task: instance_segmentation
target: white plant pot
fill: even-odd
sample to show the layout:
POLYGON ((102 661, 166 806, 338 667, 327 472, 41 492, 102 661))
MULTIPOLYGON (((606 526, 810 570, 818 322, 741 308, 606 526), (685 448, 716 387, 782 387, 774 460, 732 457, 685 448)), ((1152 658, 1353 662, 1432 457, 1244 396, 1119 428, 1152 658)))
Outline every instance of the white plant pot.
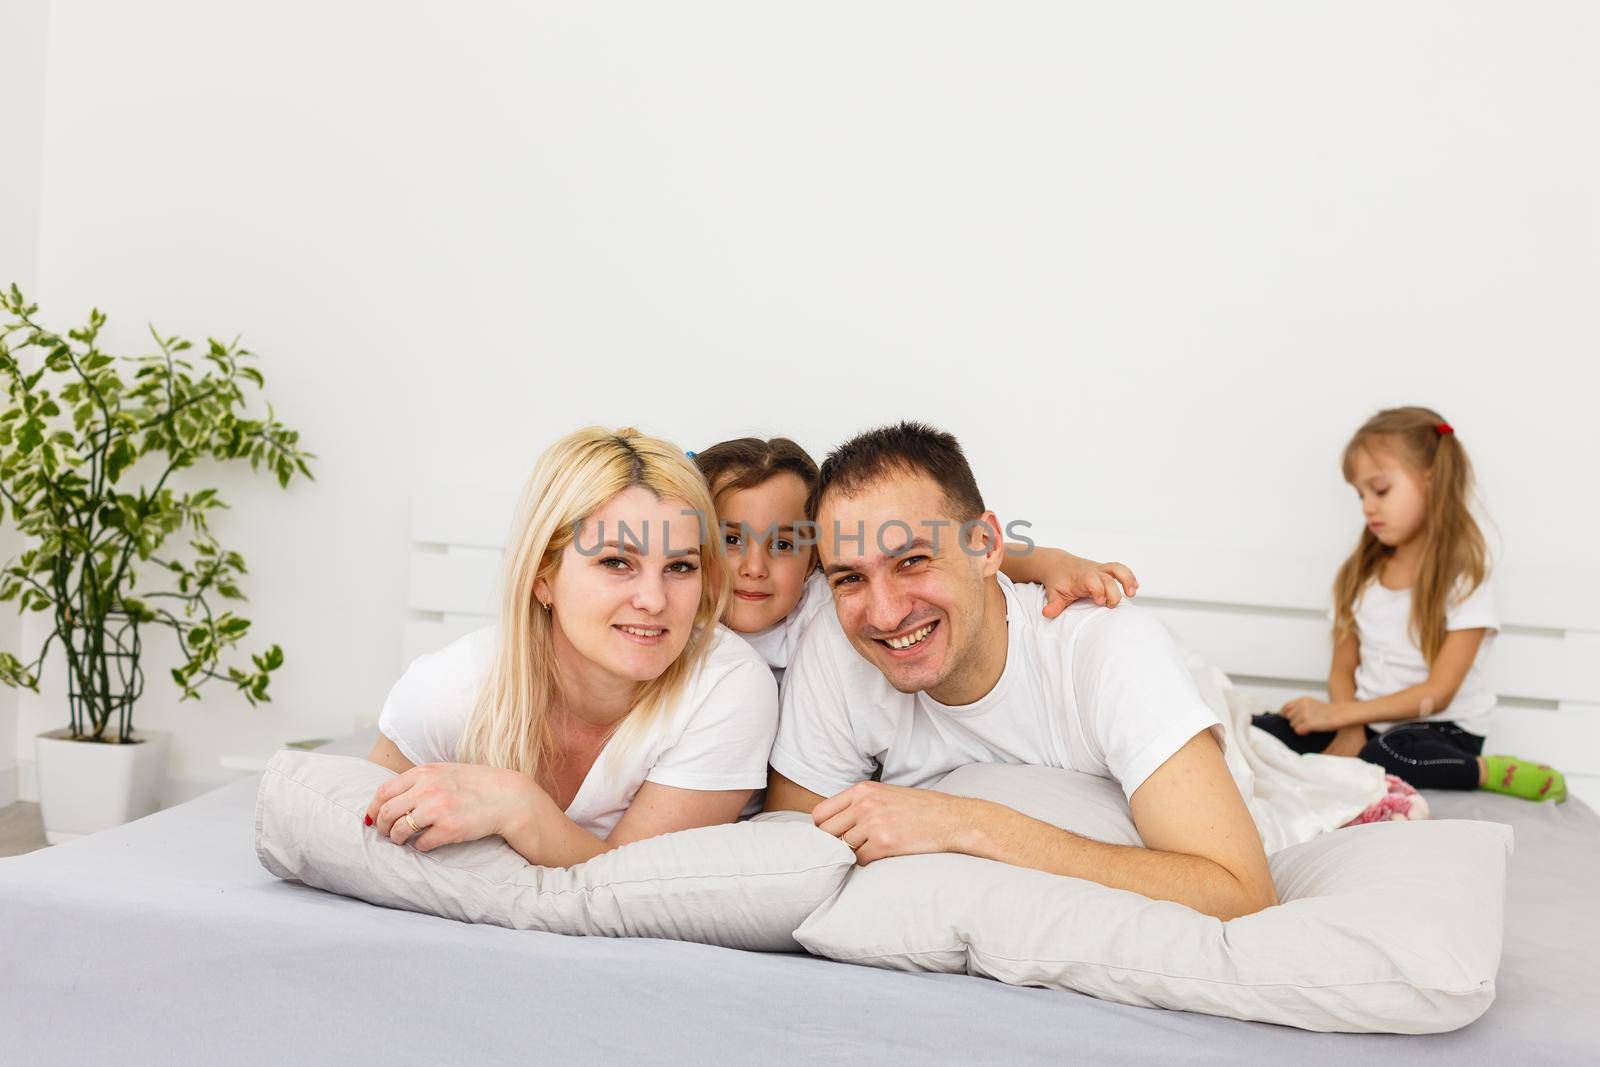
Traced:
POLYGON ((166 777, 171 739, 169 732, 135 731, 131 744, 70 740, 70 730, 64 728, 35 736, 37 788, 46 840, 53 845, 128 822, 159 811, 161 787, 166 777))

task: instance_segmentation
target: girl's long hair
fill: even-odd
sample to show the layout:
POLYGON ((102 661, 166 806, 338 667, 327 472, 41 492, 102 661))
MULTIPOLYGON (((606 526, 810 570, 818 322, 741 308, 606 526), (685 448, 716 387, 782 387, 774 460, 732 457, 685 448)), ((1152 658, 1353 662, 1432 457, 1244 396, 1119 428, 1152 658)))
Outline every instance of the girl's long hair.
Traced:
POLYGON ((560 763, 560 755, 551 714, 562 703, 554 657, 552 616, 538 604, 533 590, 538 579, 553 580, 560 567, 563 550, 573 541, 584 520, 622 490, 641 485, 661 499, 680 499, 696 512, 682 521, 699 523, 702 589, 689 640, 682 653, 659 678, 641 684, 633 707, 614 729, 607 747, 632 745, 650 723, 670 708, 709 649, 728 597, 724 558, 710 494, 698 470, 676 445, 629 428, 588 427, 561 438, 541 455, 523 489, 506 554, 499 612, 498 649, 460 743, 460 761, 513 769, 535 779, 560 763))
MULTIPOLYGON (((1485 578, 1488 565, 1485 539, 1470 510, 1474 482, 1471 462, 1453 431, 1439 431, 1447 423, 1435 410, 1411 406, 1383 410, 1363 424, 1346 446, 1342 460, 1343 476, 1353 484, 1355 456, 1364 451, 1386 451, 1398 458, 1427 486, 1421 562, 1412 594, 1410 633, 1431 665, 1444 641, 1448 599, 1468 596, 1485 578)), ((1343 563, 1334 582, 1335 642, 1355 632, 1355 605, 1369 582, 1375 579, 1394 549, 1382 544, 1369 528, 1364 528, 1354 552, 1343 563)))

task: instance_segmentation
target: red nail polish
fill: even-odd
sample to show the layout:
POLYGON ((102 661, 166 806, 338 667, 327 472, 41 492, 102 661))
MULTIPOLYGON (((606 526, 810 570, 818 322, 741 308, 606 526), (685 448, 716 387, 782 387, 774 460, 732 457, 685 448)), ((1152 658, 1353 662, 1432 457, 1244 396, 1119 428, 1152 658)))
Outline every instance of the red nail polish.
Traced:
POLYGON ((366 815, 364 818, 365 826, 372 826, 374 821, 370 815, 366 815))

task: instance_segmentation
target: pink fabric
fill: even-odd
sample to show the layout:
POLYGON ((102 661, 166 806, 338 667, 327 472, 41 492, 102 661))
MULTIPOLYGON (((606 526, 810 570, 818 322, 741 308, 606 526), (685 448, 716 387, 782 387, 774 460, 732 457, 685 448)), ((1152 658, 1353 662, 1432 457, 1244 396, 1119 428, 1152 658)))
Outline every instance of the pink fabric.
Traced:
POLYGON ((1413 787, 1394 775, 1386 775, 1387 793, 1344 826, 1352 826, 1383 821, 1401 821, 1427 819, 1429 815, 1427 801, 1413 787))

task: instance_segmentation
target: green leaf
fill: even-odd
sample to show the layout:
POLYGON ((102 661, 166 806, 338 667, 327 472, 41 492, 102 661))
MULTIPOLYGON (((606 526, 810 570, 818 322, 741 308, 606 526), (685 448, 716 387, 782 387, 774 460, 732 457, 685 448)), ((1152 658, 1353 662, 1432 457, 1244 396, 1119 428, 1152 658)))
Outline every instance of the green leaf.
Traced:
POLYGON ((17 436, 17 447, 23 455, 29 454, 43 442, 43 426, 35 419, 30 418, 19 428, 17 436))
POLYGON ((123 472, 136 458, 133 448, 127 438, 118 438, 112 447, 106 459, 106 475, 109 482, 115 484, 123 472))

